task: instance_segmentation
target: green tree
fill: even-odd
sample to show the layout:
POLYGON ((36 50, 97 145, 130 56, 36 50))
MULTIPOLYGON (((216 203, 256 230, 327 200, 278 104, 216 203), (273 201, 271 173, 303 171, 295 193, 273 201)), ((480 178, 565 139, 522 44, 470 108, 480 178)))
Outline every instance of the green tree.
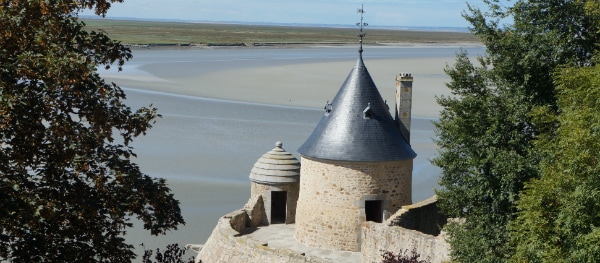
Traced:
POLYGON ((515 251, 510 244, 510 232, 508 226, 516 217, 516 203, 525 183, 539 174, 537 163, 542 155, 533 148, 533 141, 541 134, 546 133, 551 126, 538 126, 532 122, 530 113, 537 105, 545 105, 556 111, 555 86, 552 75, 559 65, 570 63, 578 65, 589 65, 600 36, 598 30, 598 17, 586 11, 586 5, 593 1, 540 0, 532 1, 515 1, 514 6, 504 7, 501 1, 483 0, 485 10, 469 6, 464 16, 471 25, 471 30, 486 47, 486 54, 478 59, 480 66, 474 66, 464 52, 458 53, 455 65, 445 70, 452 80, 447 84, 453 95, 438 98, 438 102, 443 108, 436 126, 440 150, 433 163, 442 168, 441 187, 437 192, 442 210, 450 216, 462 218, 461 223, 452 223, 447 226, 453 259, 463 262, 506 262, 515 251))
POLYGON ((108 68, 116 63, 119 68, 132 56, 130 50, 100 32, 87 32, 76 14, 85 9, 93 9, 97 15, 104 15, 112 3, 122 1, 116 0, 50 1, 46 0, 0 0, 0 259, 12 262, 128 262, 135 258, 132 245, 126 243, 123 237, 133 218, 138 218, 152 234, 161 234, 183 223, 178 202, 171 193, 164 179, 154 179, 142 173, 137 165, 130 160, 135 155, 130 144, 134 137, 145 134, 158 115, 156 109, 144 107, 134 111, 123 103, 126 94, 116 85, 106 83, 97 73, 97 67, 108 68))
POLYGON ((436 124, 438 136, 437 143, 441 150, 433 162, 444 169, 440 183, 444 188, 437 191, 441 208, 452 217, 466 219, 463 223, 450 223, 447 227, 450 237, 449 241, 452 247, 452 257, 462 262, 497 262, 511 254, 510 247, 506 245, 508 231, 505 224, 512 219, 514 201, 523 183, 535 174, 528 148, 531 132, 525 132, 529 129, 523 118, 527 111, 527 98, 517 89, 511 89, 510 85, 493 78, 493 73, 485 67, 474 67, 466 54, 460 53, 454 67, 445 70, 452 80, 448 85, 454 96, 438 98, 438 103, 445 108, 436 124))
POLYGON ((187 247, 181 247, 177 244, 168 244, 163 252, 158 247, 155 252, 151 250, 145 250, 142 259, 142 263, 195 263, 195 258, 191 257, 186 260, 182 259, 187 251, 187 247))
POLYGON ((600 184, 600 157, 598 153, 600 146, 600 66, 592 67, 576 67, 561 69, 557 74, 557 105, 561 112, 557 116, 551 108, 541 106, 534 110, 534 115, 541 125, 558 123, 558 128, 552 133, 542 137, 534 146, 545 156, 540 163, 541 177, 528 182, 521 198, 518 203, 519 214, 512 228, 512 241, 516 249, 515 262, 600 262, 600 184))

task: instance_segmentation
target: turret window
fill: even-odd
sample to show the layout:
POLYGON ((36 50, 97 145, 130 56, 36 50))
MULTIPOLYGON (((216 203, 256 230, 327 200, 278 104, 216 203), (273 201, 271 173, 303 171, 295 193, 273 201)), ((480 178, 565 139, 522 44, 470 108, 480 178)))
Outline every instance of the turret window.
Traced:
POLYGON ((371 119, 373 113, 371 107, 370 108, 370 103, 368 103, 368 105, 363 111, 363 119, 371 119))

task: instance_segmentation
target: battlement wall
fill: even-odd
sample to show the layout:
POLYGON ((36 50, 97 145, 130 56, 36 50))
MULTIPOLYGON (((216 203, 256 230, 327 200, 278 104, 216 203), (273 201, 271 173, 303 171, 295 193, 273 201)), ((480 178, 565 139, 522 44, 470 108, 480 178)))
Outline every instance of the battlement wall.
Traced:
POLYGON ((209 238, 196 258, 196 262, 208 263, 219 262, 262 263, 277 263, 281 262, 300 263, 312 262, 313 263, 331 263, 331 261, 319 258, 305 256, 289 249, 281 248, 271 248, 266 243, 244 236, 244 232, 248 230, 244 227, 248 222, 248 216, 244 210, 238 210, 221 217, 209 238))
POLYGON ((420 259, 426 259, 433 263, 450 261, 450 246, 446 241, 446 235, 441 230, 448 220, 447 217, 441 214, 437 206, 437 196, 433 197, 411 205, 404 206, 384 223, 367 222, 363 224, 361 236, 361 249, 363 257, 362 262, 380 262, 384 251, 390 251, 397 254, 405 252, 410 253, 415 249, 420 255, 420 259))
MULTIPOLYGON (((363 222, 360 228, 360 248, 362 255, 362 262, 381 262, 383 251, 390 251, 395 253, 410 252, 414 249, 421 255, 420 259, 428 259, 431 263, 447 262, 451 259, 449 255, 450 247, 444 233, 439 231, 441 221, 446 222, 445 218, 439 214, 436 205, 437 199, 434 197, 412 205, 405 206, 385 223, 363 222), (437 231, 437 235, 426 234, 430 230, 437 231), (409 229, 405 227, 412 227, 415 229, 409 229)), ((261 218, 264 214, 262 205, 262 198, 258 197, 249 201, 245 208, 228 213, 219 220, 211 235, 196 258, 197 262, 290 262, 295 263, 310 262, 323 263, 332 261, 326 258, 310 256, 284 247, 270 247, 268 243, 254 239, 247 235, 257 229, 253 223, 252 214, 258 214, 253 217, 261 218)))
POLYGON ((437 206, 437 196, 433 196, 433 197, 411 205, 404 206, 388 220, 387 224, 391 226, 399 226, 407 229, 416 230, 423 233, 436 236, 440 234, 441 230, 448 220, 447 216, 442 214, 437 206))
POLYGON ((409 253, 415 248, 421 259, 426 259, 433 263, 446 262, 450 262, 450 254, 449 256, 450 246, 446 241, 444 232, 438 236, 428 235, 415 230, 411 230, 396 226, 388 226, 384 224, 369 222, 363 223, 362 234, 362 244, 361 248, 363 257, 362 262, 381 262, 383 251, 390 251, 396 253, 401 253, 406 251, 409 253))

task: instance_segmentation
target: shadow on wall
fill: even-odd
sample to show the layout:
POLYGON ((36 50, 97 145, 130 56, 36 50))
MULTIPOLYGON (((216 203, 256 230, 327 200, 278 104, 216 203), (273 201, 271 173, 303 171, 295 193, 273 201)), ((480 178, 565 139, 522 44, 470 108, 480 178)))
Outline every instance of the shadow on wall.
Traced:
POLYGON ((447 216, 442 214, 437 206, 437 196, 433 196, 433 197, 411 205, 404 206, 394 215, 391 218, 388 222, 388 226, 397 226, 408 229, 418 231, 425 234, 436 236, 440 234, 441 230, 446 224, 448 220, 447 216))

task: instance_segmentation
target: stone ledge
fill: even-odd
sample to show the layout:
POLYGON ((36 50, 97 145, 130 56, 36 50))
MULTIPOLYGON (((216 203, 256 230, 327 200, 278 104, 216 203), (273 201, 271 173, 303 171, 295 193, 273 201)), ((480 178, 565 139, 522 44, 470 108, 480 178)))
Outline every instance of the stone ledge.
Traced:
POLYGON ((218 221, 217 225, 202 249, 196 258, 196 262, 210 263, 213 262, 237 262, 276 263, 280 262, 301 263, 309 262, 318 263, 332 263, 333 261, 310 256, 300 252, 285 248, 276 248, 270 247, 268 242, 253 239, 247 235, 243 235, 231 226, 239 224, 231 221, 243 218, 241 211, 245 215, 245 211, 241 210, 229 213, 218 221))

